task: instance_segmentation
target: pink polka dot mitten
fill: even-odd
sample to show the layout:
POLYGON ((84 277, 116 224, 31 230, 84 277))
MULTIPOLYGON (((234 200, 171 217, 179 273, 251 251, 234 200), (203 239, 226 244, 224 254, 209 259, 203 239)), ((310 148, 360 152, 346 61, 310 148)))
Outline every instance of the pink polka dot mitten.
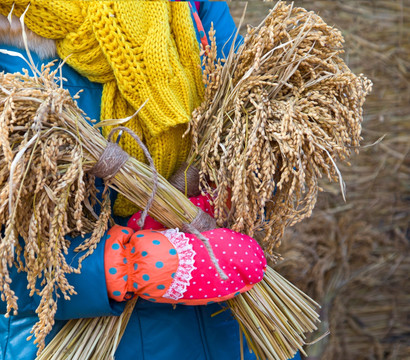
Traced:
POLYGON ((228 277, 228 280, 222 280, 215 269, 201 240, 190 234, 183 233, 175 229, 161 231, 143 230, 135 232, 129 227, 114 226, 109 232, 105 247, 105 272, 109 297, 118 301, 124 301, 136 295, 151 301, 167 303, 183 303, 189 305, 198 305, 227 300, 250 289, 263 278, 266 262, 263 251, 257 242, 250 237, 227 229, 217 229, 203 233, 209 240, 219 264, 228 277))

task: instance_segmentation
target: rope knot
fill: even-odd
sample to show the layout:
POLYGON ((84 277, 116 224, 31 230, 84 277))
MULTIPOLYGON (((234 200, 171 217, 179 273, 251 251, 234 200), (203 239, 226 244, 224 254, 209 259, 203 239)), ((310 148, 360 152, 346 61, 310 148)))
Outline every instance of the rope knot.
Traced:
POLYGON ((107 146, 95 165, 91 168, 89 172, 90 174, 103 179, 106 180, 113 178, 129 158, 129 154, 124 151, 118 144, 112 142, 108 142, 107 146))

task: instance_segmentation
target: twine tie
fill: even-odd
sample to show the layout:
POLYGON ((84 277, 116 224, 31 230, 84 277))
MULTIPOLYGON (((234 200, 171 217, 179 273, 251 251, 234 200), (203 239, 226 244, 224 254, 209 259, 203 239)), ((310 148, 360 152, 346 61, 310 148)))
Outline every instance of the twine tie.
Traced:
MULTIPOLYGON (((148 150, 145 145, 138 136, 131 130, 123 126, 119 126, 111 130, 107 138, 108 142, 106 149, 103 152, 97 162, 89 172, 94 175, 103 179, 108 180, 114 177, 129 158, 129 155, 117 144, 110 141, 114 133, 120 130, 127 132, 138 143, 147 159, 154 175, 152 192, 145 208, 138 222, 138 226, 142 229, 148 212, 152 205, 158 186, 159 180, 159 176, 154 164, 153 160, 148 150)), ((211 230, 216 228, 216 221, 208 214, 198 208, 197 215, 191 223, 183 223, 182 231, 193 234, 204 243, 209 256, 219 275, 223 280, 227 280, 228 278, 221 268, 210 244, 209 240, 200 232, 211 230)), ((183 189, 185 189, 185 173, 186 165, 181 167, 181 171, 183 179, 183 189)), ((189 167, 194 170, 191 174, 199 172, 193 167, 189 167)))

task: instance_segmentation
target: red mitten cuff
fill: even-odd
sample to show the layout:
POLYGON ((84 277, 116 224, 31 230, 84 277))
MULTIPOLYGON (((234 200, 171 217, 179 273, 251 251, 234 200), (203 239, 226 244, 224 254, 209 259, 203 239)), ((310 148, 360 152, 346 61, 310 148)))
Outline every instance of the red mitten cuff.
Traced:
POLYGON ((139 219, 140 220, 142 213, 142 211, 140 211, 132 215, 130 219, 128 220, 127 225, 129 227, 135 231, 144 230, 161 230, 165 228, 161 223, 155 220, 155 219, 148 215, 145 220, 144 225, 142 229, 141 228, 138 224, 139 219))
POLYGON ((214 217, 214 209, 212 205, 211 204, 211 197, 208 195, 201 195, 194 197, 190 197, 189 199, 194 205, 198 207, 206 213, 214 217))
MULTIPOLYGON (((128 221, 127 226, 135 231, 144 230, 164 230, 165 227, 159 222, 149 216, 146 217, 143 228, 142 230, 138 224, 138 222, 143 211, 139 211, 132 216, 128 221)), ((213 217, 214 215, 213 207, 211 205, 211 201, 209 196, 200 195, 196 197, 191 197, 189 200, 196 206, 213 217)))

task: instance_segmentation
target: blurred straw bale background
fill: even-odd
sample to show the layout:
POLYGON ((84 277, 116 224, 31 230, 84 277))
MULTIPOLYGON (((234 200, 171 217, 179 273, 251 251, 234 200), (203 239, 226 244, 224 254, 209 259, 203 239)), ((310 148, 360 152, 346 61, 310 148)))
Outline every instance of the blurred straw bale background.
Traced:
MULTIPOLYGON (((410 272, 410 103, 410 0, 312 0, 308 1, 296 0, 293 4, 315 12, 322 16, 326 22, 342 30, 345 38, 345 60, 355 73, 363 73, 374 82, 373 91, 366 101, 362 148, 359 155, 352 159, 352 165, 341 169, 347 188, 347 203, 343 201, 338 184, 322 184, 326 191, 321 193, 313 217, 286 231, 283 247, 279 250, 284 258, 275 268, 323 305, 321 312, 322 319, 321 331, 330 330, 330 335, 308 348, 309 359, 335 360, 346 359, 362 360, 410 359, 410 284, 408 280, 410 272)), ((260 1, 249 1, 244 24, 258 25, 274 4, 260 1)), ((232 1, 228 3, 237 24, 242 14, 245 2, 232 1)), ((242 26, 241 33, 246 32, 246 26, 242 26)))

